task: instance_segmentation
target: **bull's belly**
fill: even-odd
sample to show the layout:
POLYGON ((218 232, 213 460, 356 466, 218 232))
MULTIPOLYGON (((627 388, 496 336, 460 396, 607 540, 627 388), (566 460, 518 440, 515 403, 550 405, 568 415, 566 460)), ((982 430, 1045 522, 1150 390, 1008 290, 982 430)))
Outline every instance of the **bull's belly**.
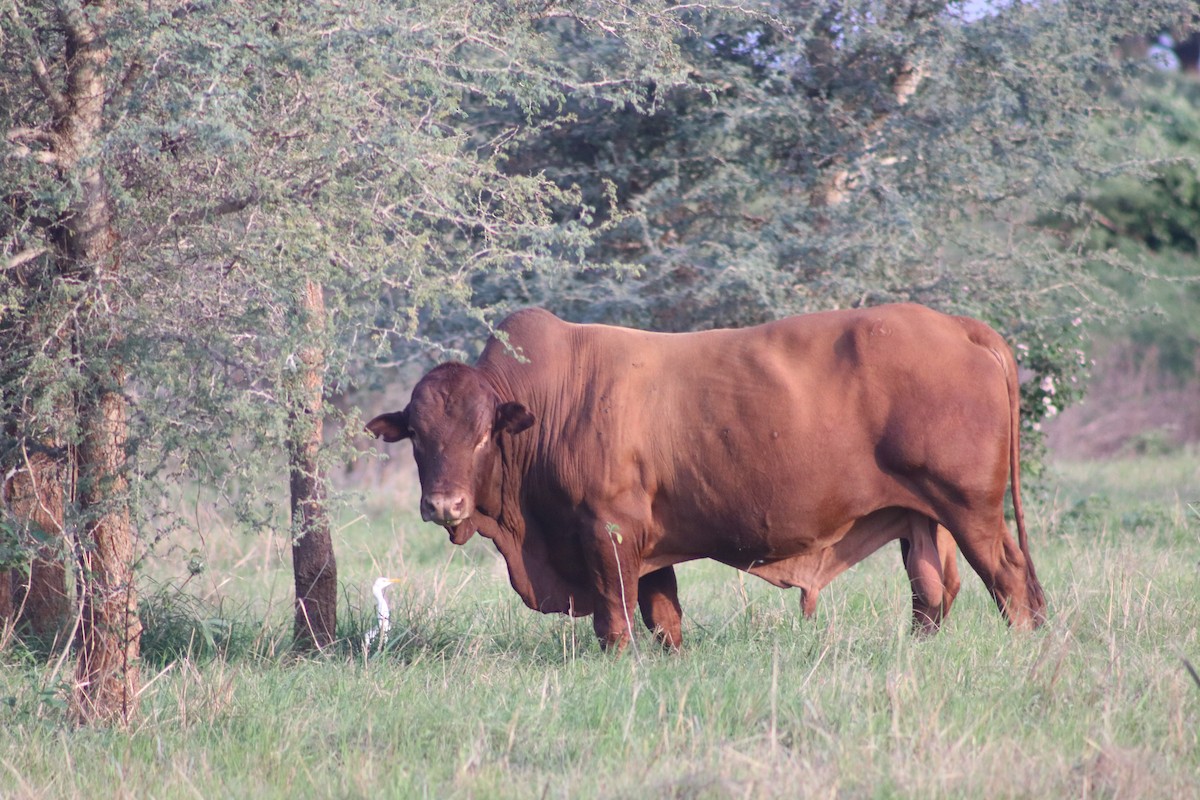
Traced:
POLYGON ((651 549, 643 556, 659 566, 697 558, 713 558, 747 570, 751 565, 818 553, 842 538, 859 521, 888 508, 907 508, 931 514, 928 501, 912 477, 883 470, 874 460, 874 437, 843 435, 833 447, 823 439, 812 443, 785 432, 776 438, 757 430, 764 426, 747 424, 738 429, 721 429, 712 435, 723 442, 696 449, 709 458, 692 460, 680 459, 648 480, 651 549), (729 460, 714 463, 712 455, 724 451, 729 460))
POLYGON ((671 565, 702 558, 712 559, 761 577, 779 586, 821 586, 835 574, 866 557, 890 541, 907 535, 911 509, 893 506, 876 510, 822 526, 799 520, 794 526, 770 529, 725 527, 717 530, 665 531, 651 549, 643 555, 643 574, 671 565))

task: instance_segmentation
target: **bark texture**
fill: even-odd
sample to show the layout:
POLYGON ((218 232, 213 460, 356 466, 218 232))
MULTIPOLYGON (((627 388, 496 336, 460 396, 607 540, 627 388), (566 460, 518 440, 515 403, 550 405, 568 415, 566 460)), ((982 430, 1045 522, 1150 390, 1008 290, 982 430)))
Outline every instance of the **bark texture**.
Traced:
POLYGON ((50 639, 62 630, 69 606, 64 555, 70 550, 65 547, 63 523, 64 495, 64 469, 56 459, 45 453, 29 453, 23 467, 15 470, 4 483, 3 498, 8 514, 25 534, 42 543, 36 548, 28 571, 11 569, 7 575, 0 575, 0 620, 18 617, 13 621, 37 638, 50 639))
MULTIPOLYGON (((319 459, 323 428, 322 398, 323 394, 324 354, 320 344, 312 344, 300 353, 300 369, 293 394, 295 405, 291 415, 291 435, 289 445, 291 512, 293 535, 293 565, 295 584, 295 640, 300 649, 322 649, 332 644, 336 636, 337 572, 325 499, 325 490, 319 459)), ((322 286, 311 280, 306 282, 301 302, 309 332, 315 340, 325 323, 325 309, 322 286)))
MULTIPOLYGON (((136 711, 139 682, 138 664, 141 626, 137 613, 137 595, 134 580, 134 543, 127 501, 128 485, 125 470, 125 448, 127 433, 126 404, 123 395, 114 390, 101 390, 84 410, 85 437, 79 452, 81 474, 80 503, 87 519, 84 538, 79 548, 81 622, 75 698, 76 714, 81 720, 128 722, 136 711)), ((123 384, 123 375, 118 368, 113 376, 116 386, 123 384)))

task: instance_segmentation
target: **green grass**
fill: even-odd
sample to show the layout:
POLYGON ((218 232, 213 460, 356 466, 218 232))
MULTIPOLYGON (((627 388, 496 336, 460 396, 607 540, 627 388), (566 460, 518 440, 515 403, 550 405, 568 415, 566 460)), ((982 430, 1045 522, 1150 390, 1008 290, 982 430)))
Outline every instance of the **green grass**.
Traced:
POLYGON ((130 731, 76 729, 65 721, 62 683, 70 674, 13 645, 0 658, 0 797, 608 797, 621 798, 848 797, 1060 797, 1173 798, 1194 796, 1200 777, 1200 689, 1182 663, 1200 664, 1200 458, 1186 454, 1103 464, 1061 465, 1044 499, 1029 504, 1032 547, 1051 605, 1051 623, 1035 634, 1008 631, 975 575, 963 564, 964 588, 943 633, 926 640, 908 634, 908 593, 894 544, 837 580, 823 594, 814 620, 800 617, 797 596, 710 562, 684 565, 679 569, 687 651, 675 657, 658 652, 646 634, 621 658, 599 652, 589 621, 538 615, 521 605, 489 543, 478 539, 459 549, 404 509, 375 506, 339 531, 337 546, 345 594, 341 626, 348 643, 326 658, 297 659, 287 654, 291 581, 285 542, 210 530, 164 549, 146 571, 148 629, 142 714, 130 731), (388 653, 365 659, 356 644, 373 613, 367 587, 379 573, 404 578, 392 591, 394 625, 388 653), (208 566, 189 578, 188 563, 199 552, 208 566))

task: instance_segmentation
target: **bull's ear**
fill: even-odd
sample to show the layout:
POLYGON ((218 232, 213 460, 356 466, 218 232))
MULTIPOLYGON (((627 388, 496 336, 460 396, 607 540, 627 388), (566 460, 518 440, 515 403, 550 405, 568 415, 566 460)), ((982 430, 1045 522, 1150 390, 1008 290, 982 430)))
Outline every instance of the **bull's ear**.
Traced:
POLYGON ((532 426, 535 421, 535 416, 521 404, 516 402, 507 402, 498 406, 496 413, 495 428, 496 432, 506 432, 514 435, 523 432, 532 426))
POLYGON ((385 413, 378 416, 366 424, 366 430, 377 438, 381 437, 387 442, 396 442, 411 436, 411 430, 408 425, 407 408, 405 411, 385 413))

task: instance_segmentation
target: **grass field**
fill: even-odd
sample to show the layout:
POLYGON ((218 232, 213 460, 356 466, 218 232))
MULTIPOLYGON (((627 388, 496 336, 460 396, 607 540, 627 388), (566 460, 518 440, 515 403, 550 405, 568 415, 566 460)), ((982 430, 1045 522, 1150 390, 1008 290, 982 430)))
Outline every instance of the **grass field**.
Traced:
POLYGON ((621 658, 600 653, 589 621, 535 614, 520 604, 491 545, 477 538, 457 549, 439 532, 377 492, 337 536, 344 634, 355 643, 373 614, 368 585, 380 573, 404 578, 392 591, 394 625, 389 653, 366 658, 351 644, 326 657, 298 659, 287 655, 291 580, 285 541, 235 535, 206 520, 204 536, 162 547, 146 571, 145 683, 140 718, 130 731, 75 729, 64 720, 64 684, 71 673, 12 645, 0 658, 0 797, 393 797, 632 798, 895 797, 1180 798, 1200 795, 1200 687, 1183 662, 1200 663, 1200 457, 1196 453, 1131 461, 1059 465, 1041 496, 1027 497, 1033 554, 1052 608, 1049 625, 1035 633, 1010 632, 965 562, 963 591, 941 635, 923 640, 909 634, 909 595, 895 544, 835 581, 824 593, 813 620, 800 617, 798 596, 707 561, 679 568, 686 652, 661 654, 645 634, 621 658), (205 571, 187 579, 197 558, 205 571))

